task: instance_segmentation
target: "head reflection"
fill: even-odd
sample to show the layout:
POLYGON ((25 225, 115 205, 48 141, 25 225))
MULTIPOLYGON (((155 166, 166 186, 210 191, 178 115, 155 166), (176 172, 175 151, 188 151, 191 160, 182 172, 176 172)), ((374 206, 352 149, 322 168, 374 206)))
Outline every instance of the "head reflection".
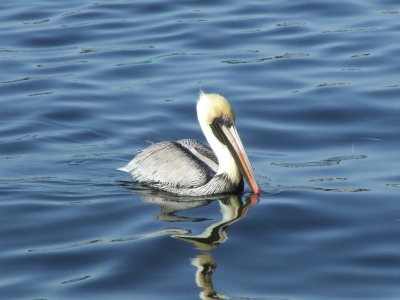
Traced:
POLYGON ((241 298, 224 295, 217 293, 213 286, 212 275, 217 268, 217 264, 209 251, 228 240, 228 228, 246 215, 247 210, 258 202, 258 197, 255 195, 251 195, 242 199, 242 198, 236 195, 215 198, 206 198, 202 199, 197 197, 192 199, 163 195, 142 195, 142 200, 147 203, 159 205, 161 209, 159 214, 154 217, 158 220, 173 222, 200 222, 209 220, 209 218, 203 218, 187 217, 180 215, 183 211, 207 205, 214 201, 218 201, 221 218, 208 226, 199 235, 185 235, 187 234, 172 235, 172 237, 191 243, 202 253, 191 259, 191 264, 197 268, 195 278, 197 286, 202 288, 200 295, 200 299, 243 299, 241 298))

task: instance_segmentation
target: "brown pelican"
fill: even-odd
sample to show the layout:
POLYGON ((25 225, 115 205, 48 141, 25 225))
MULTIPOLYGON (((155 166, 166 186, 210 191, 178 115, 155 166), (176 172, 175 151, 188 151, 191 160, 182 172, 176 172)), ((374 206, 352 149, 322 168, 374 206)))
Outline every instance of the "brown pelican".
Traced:
POLYGON ((198 196, 227 193, 239 193, 243 191, 243 176, 251 188, 254 194, 260 194, 260 189, 256 181, 253 170, 235 126, 235 115, 229 103, 223 96, 216 94, 208 94, 201 92, 197 103, 197 114, 199 123, 211 149, 197 141, 189 139, 185 139, 174 142, 170 141, 155 143, 140 151, 126 166, 119 169, 131 174, 135 180, 147 186, 179 195, 198 196))

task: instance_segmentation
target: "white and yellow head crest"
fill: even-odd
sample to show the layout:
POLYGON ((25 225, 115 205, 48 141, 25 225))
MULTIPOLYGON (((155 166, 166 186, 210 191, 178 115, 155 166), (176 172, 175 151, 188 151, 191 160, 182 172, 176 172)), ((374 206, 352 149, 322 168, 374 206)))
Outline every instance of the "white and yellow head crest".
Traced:
POLYGON ((200 124, 211 124, 214 120, 223 116, 223 115, 227 115, 234 123, 235 119, 235 115, 229 103, 226 98, 218 94, 207 94, 201 91, 198 98, 197 107, 197 114, 200 124))

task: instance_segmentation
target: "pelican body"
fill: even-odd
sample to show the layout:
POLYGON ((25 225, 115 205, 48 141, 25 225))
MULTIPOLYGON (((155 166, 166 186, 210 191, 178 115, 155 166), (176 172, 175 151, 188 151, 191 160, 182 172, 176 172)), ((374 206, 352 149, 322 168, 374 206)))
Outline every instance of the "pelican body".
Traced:
POLYGON ((254 175, 253 170, 235 126, 235 115, 229 103, 223 96, 216 94, 208 94, 201 92, 197 103, 197 114, 199 123, 211 149, 199 142, 191 139, 155 143, 140 151, 126 166, 119 169, 131 174, 135 180, 147 186, 182 196, 199 196, 230 193, 243 193, 243 176, 255 195, 261 193, 254 175))

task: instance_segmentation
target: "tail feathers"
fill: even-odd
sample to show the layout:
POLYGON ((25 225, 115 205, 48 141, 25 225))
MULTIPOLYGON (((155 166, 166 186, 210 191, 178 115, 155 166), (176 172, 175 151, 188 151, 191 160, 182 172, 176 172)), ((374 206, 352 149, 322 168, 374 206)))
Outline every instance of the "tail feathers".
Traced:
POLYGON ((117 168, 117 170, 125 172, 128 172, 129 174, 129 168, 128 170, 127 166, 123 166, 125 167, 117 168))
POLYGON ((133 171, 136 167, 136 165, 134 161, 133 160, 131 161, 126 165, 122 167, 117 169, 117 170, 125 172, 133 174, 132 173, 133 171))

